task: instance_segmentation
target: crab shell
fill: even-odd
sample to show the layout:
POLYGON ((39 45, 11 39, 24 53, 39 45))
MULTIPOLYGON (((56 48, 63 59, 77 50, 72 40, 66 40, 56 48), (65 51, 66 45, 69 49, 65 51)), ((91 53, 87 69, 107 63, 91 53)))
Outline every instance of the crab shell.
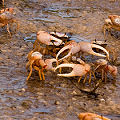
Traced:
POLYGON ((62 40, 59 39, 55 37, 44 31, 41 31, 37 32, 37 40, 42 43, 46 45, 54 45, 58 46, 62 44, 62 40), (53 42, 52 43, 52 41, 53 41, 53 42))
POLYGON ((37 52, 33 52, 31 56, 31 59, 42 59, 42 55, 43 56, 41 53, 37 52))

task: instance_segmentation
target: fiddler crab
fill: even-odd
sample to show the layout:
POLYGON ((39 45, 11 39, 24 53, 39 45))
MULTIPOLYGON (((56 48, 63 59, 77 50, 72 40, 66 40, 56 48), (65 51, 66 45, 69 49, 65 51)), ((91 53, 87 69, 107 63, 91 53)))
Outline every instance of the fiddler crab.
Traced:
POLYGON ((116 15, 109 15, 107 20, 106 18, 105 21, 105 22, 103 26, 103 32, 105 37, 106 31, 107 29, 110 33, 112 28, 118 31, 120 31, 120 16, 116 15))
POLYGON ((59 76, 66 77, 70 77, 79 76, 80 77, 78 81, 79 83, 82 78, 82 76, 86 76, 85 77, 83 81, 83 83, 85 83, 87 78, 88 73, 89 75, 89 84, 91 81, 91 73, 93 73, 95 79, 96 79, 94 74, 91 70, 91 66, 90 65, 85 63, 83 60, 79 59, 77 59, 77 62, 79 62, 79 64, 69 63, 62 64, 58 65, 55 69, 55 72, 58 68, 71 67, 72 69, 72 71, 70 73, 66 74, 56 74, 59 76))
POLYGON ((40 43, 47 45, 53 45, 58 46, 64 44, 64 42, 68 40, 69 38, 70 37, 65 34, 56 32, 51 32, 49 33, 45 31, 38 31, 37 34, 37 38, 33 46, 34 49, 36 45, 40 43), (64 39, 66 40, 61 40, 64 39))
POLYGON ((38 31, 37 34, 37 38, 34 43, 33 48, 36 48, 41 46, 44 45, 46 49, 46 51, 50 51, 48 52, 52 54, 52 52, 54 57, 55 57, 57 52, 62 48, 65 43, 65 42, 69 41, 70 36, 67 35, 67 34, 55 32, 50 32, 42 31, 38 31))
POLYGON ((54 68, 52 63, 55 62, 57 63, 57 60, 53 58, 51 59, 45 59, 44 61, 43 56, 40 52, 35 51, 37 52, 35 52, 31 51, 28 55, 28 60, 29 60, 26 65, 26 69, 29 65, 30 71, 30 72, 27 78, 28 81, 32 73, 32 68, 33 68, 38 71, 40 79, 41 81, 42 79, 45 80, 45 77, 43 71, 45 70, 49 70, 54 71, 55 68, 54 68))
POLYGON ((74 41, 71 42, 70 40, 69 44, 66 45, 57 53, 56 58, 59 62, 60 61, 66 58, 75 54, 80 53, 78 52, 86 53, 97 56, 103 57, 107 57, 109 60, 109 54, 107 50, 101 46, 87 42, 82 41, 78 43, 74 41), (93 48, 96 48, 101 50, 105 52, 107 54, 105 55, 101 54, 93 51, 93 48), (63 52, 67 50, 69 50, 68 54, 62 58, 60 59, 58 59, 58 58, 61 53, 65 53, 63 52))
POLYGON ((2 27, 7 26, 7 30, 10 36, 11 36, 10 30, 9 29, 9 24, 12 23, 16 23, 17 25, 17 30, 19 27, 19 25, 13 14, 14 9, 12 8, 5 8, 7 9, 2 9, 0 12, 0 27, 2 27))
POLYGON ((93 74, 94 79, 96 79, 95 72, 102 72, 102 80, 103 80, 105 76, 105 82, 106 80, 107 75, 108 71, 114 78, 117 74, 117 67, 109 65, 106 61, 109 60, 109 52, 105 49, 106 47, 106 43, 105 46, 102 46, 101 43, 87 42, 83 41, 79 42, 78 43, 73 40, 69 40, 69 38, 66 34, 56 33, 58 32, 53 32, 39 31, 37 34, 37 38, 33 46, 33 50, 28 54, 28 62, 26 66, 30 68, 30 72, 27 78, 27 80, 29 79, 32 73, 32 68, 33 68, 39 72, 40 81, 41 79, 45 80, 43 70, 51 70, 55 72, 63 68, 72 68, 72 71, 68 73, 59 71, 59 74, 57 74, 58 76, 67 77, 71 77, 78 76, 79 78, 78 82, 80 82, 83 76, 85 76, 83 82, 84 83, 85 83, 88 75, 89 75, 89 83, 91 83, 91 78, 93 74), (80 59, 80 53, 85 53, 90 54, 96 56, 102 57, 107 59, 107 60, 102 59, 97 60, 95 64, 94 65, 97 65, 93 71, 93 64, 94 63, 87 63, 80 59), (43 59, 43 55, 51 55, 52 58, 50 59, 43 59), (55 62, 57 66, 55 67, 52 66, 53 62, 55 62), (73 58, 74 56, 77 58, 73 60, 68 58, 73 58), (52 46, 52 52, 50 49, 49 50, 50 46, 52 46), (57 52, 53 50, 54 48, 57 49, 57 52), (101 51, 105 53, 104 54, 102 53, 101 52, 101 51), (60 47, 62 44, 62 48, 60 47), (97 49, 96 51, 93 49, 97 49), (64 40, 61 39, 64 38, 64 40), (68 53, 67 51, 68 49, 68 53))
POLYGON ((79 120, 112 120, 101 115, 99 115, 92 113, 80 113, 78 117, 79 117, 79 120))
POLYGON ((116 76, 118 72, 117 67, 115 66, 110 65, 107 63, 109 62, 103 59, 98 59, 98 61, 97 59, 95 63, 96 65, 97 66, 94 71, 97 72, 101 72, 102 76, 102 80, 104 80, 105 77, 105 83, 107 79, 107 73, 110 73, 114 79, 115 77, 116 79, 116 76))

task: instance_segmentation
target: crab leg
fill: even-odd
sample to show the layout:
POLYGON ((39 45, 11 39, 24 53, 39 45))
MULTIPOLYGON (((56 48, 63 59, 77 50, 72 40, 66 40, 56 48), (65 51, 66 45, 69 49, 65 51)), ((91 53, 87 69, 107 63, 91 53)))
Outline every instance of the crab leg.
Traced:
POLYGON ((34 61, 32 61, 30 65, 30 72, 26 80, 28 81, 32 73, 32 65, 34 61))
POLYGON ((39 76, 40 80, 42 80, 41 73, 40 69, 36 66, 34 66, 35 67, 33 68, 39 72, 39 76))
POLYGON ((11 38, 11 36, 12 36, 9 29, 9 25, 7 23, 7 30, 11 38))
POLYGON ((78 83, 81 81, 82 77, 81 75, 78 80, 78 83))

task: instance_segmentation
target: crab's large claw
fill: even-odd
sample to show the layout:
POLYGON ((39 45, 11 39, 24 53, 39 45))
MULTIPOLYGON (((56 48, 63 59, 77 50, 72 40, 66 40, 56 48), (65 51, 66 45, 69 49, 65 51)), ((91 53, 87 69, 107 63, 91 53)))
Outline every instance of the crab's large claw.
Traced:
POLYGON ((53 45, 60 46, 58 45, 62 44, 62 40, 61 40, 57 38, 56 38, 48 33, 44 31, 40 31, 38 32, 37 33, 37 40, 42 43, 46 45, 53 45))
POLYGON ((104 48, 98 45, 89 43, 90 42, 81 42, 79 43, 80 45, 80 50, 83 52, 87 53, 98 56, 103 57, 107 57, 109 60, 109 55, 108 51, 104 48), (107 54, 105 55, 101 54, 93 51, 93 48, 96 48, 101 50, 105 52, 107 54))
POLYGON ((60 61, 70 56, 71 55, 72 55, 80 51, 80 47, 78 43, 74 42, 71 44, 69 44, 61 49, 56 56, 56 59, 58 59, 58 56, 63 52, 67 50, 69 50, 69 53, 67 55, 57 61, 60 61))
POLYGON ((54 68, 53 64, 55 61, 56 65, 58 64, 56 59, 54 58, 52 59, 46 59, 45 61, 46 65, 47 65, 45 69, 54 71, 55 70, 55 66, 54 68))
MULTIPOLYGON (((70 67, 74 68, 74 64, 62 64, 58 65, 55 69, 55 72, 58 68, 65 67, 70 67)), ((65 74, 57 74, 58 76, 69 77, 73 77, 75 74, 73 70, 71 73, 65 74)))
POLYGON ((71 67, 72 69, 73 70, 69 73, 62 74, 58 74, 58 76, 69 77, 78 76, 82 76, 86 74, 86 73, 90 71, 90 66, 88 64, 84 65, 80 64, 71 64, 67 63, 65 64, 61 64, 55 68, 55 72, 58 68, 65 67, 71 67))

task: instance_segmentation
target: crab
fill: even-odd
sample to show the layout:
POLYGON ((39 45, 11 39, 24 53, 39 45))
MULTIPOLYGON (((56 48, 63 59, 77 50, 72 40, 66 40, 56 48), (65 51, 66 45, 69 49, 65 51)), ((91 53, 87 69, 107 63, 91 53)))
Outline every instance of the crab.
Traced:
POLYGON ((105 117, 101 115, 99 115, 92 113, 80 113, 78 117, 79 117, 79 120, 110 120, 110 119, 105 117))
POLYGON ((108 61, 107 61, 103 59, 98 59, 95 64, 98 66, 95 68, 95 72, 101 72, 102 74, 102 81, 103 81, 105 77, 105 83, 107 79, 107 74, 108 72, 113 76, 111 77, 116 78, 117 74, 118 71, 116 66, 108 65, 108 61))
POLYGON ((106 31, 107 29, 110 33, 111 32, 111 28, 116 29, 114 30, 120 31, 120 16, 116 15, 109 15, 107 20, 106 18, 105 21, 105 22, 103 26, 103 32, 105 37, 106 31))
POLYGON ((62 40, 55 37, 48 33, 49 32, 43 31, 38 31, 37 34, 37 39, 35 40, 35 44, 34 42, 33 48, 35 48, 36 45, 41 43, 47 45, 53 45, 58 46, 62 44, 62 40))
POLYGON ((32 73, 32 68, 33 68, 38 71, 40 80, 43 80, 41 79, 45 80, 45 77, 43 72, 45 70, 43 69, 48 70, 54 71, 54 69, 55 69, 52 64, 55 62, 57 63, 57 60, 53 58, 51 59, 47 59, 43 60, 43 55, 39 52, 36 51, 36 52, 31 51, 28 55, 28 60, 29 60, 26 65, 26 69, 29 65, 30 71, 30 72, 26 80, 30 80, 29 79, 32 73))
POLYGON ((11 34, 9 28, 9 24, 12 23, 17 23, 17 30, 19 26, 19 25, 17 21, 13 15, 13 10, 15 9, 11 8, 5 8, 7 9, 2 9, 0 12, 1 13, 0 16, 0 27, 2 27, 7 26, 7 30, 10 36, 11 36, 11 34))
MULTIPOLYGON (((72 71, 70 73, 60 74, 56 74, 59 76, 66 77, 70 77, 79 76, 80 77, 78 81, 78 84, 82 78, 82 76, 86 75, 85 76, 85 77, 83 81, 83 83, 85 83, 87 78, 88 73, 89 75, 89 83, 91 83, 91 74, 92 72, 94 76, 94 74, 91 70, 91 66, 90 65, 85 63, 83 60, 79 59, 79 60, 76 61, 80 63, 78 64, 70 63, 66 63, 58 65, 55 69, 55 71, 59 68, 67 67, 70 68, 68 67, 72 68, 72 71)), ((96 80, 95 76, 94 77, 96 80)))
POLYGON ((107 57, 107 59, 109 59, 109 55, 108 51, 104 48, 98 45, 87 42, 82 41, 78 43, 74 41, 71 42, 70 40, 69 44, 68 44, 61 49, 57 54, 56 57, 57 60, 60 61, 70 56, 80 52, 85 53, 86 53, 98 56, 103 57, 107 57), (96 48, 101 50, 105 52, 107 54, 105 55, 101 54, 93 51, 93 48, 96 48), (60 54, 66 52, 64 51, 69 50, 68 54, 62 58, 60 59, 58 59, 58 58, 60 54))

